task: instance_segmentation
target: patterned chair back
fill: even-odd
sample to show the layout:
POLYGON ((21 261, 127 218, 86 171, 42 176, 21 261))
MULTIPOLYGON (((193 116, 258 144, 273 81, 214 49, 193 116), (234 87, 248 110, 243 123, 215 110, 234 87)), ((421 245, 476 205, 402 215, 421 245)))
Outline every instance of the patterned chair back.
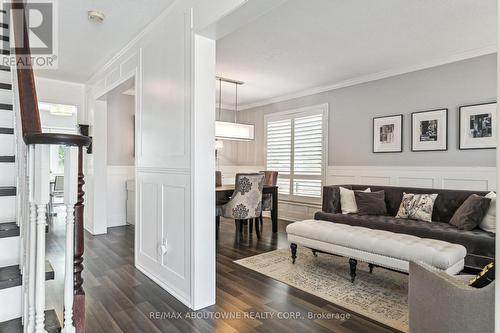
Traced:
POLYGON ((262 208, 262 194, 264 182, 264 174, 260 173, 251 173, 249 174, 236 174, 235 185, 235 190, 231 199, 227 204, 223 206, 223 217, 241 220, 256 218, 260 216, 262 208))

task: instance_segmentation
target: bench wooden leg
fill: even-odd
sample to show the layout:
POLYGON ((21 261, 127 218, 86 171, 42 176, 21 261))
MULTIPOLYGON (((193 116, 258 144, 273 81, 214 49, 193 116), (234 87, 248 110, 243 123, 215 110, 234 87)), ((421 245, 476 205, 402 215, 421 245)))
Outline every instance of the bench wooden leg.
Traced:
POLYGON ((369 272, 370 274, 373 273, 374 265, 370 263, 369 264, 369 272))
POLYGON ((296 257, 297 249, 297 244, 293 243, 291 243, 290 248, 291 248, 292 262, 294 265, 297 255, 296 257))
POLYGON ((350 271, 351 281, 353 284, 356 276, 356 271, 357 261, 358 260, 350 258, 352 259, 349 259, 350 271))

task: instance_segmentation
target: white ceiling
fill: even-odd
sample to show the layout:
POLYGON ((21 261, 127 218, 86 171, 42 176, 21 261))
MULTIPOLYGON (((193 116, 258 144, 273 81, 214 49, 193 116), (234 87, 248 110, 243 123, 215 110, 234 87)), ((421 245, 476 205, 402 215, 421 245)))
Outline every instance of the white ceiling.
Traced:
POLYGON ((36 75, 50 78, 78 82, 84 82, 130 41, 139 34, 141 30, 171 4, 174 0, 61 0, 55 2, 58 6, 59 37, 58 41, 59 49, 59 69, 51 70, 37 71, 36 75), (87 10, 95 10, 103 12, 105 16, 104 22, 97 24, 87 21, 87 10))
MULTIPOLYGON (((407 68, 419 68, 446 62, 450 59, 457 60, 496 50, 497 32, 496 0, 305 0, 290 0, 247 25, 217 41, 217 75, 247 82, 239 90, 239 104, 245 107, 263 104, 270 99, 326 85, 333 86, 378 73, 388 73, 407 68)), ((223 90, 223 104, 229 104, 235 98, 229 87, 223 90)))

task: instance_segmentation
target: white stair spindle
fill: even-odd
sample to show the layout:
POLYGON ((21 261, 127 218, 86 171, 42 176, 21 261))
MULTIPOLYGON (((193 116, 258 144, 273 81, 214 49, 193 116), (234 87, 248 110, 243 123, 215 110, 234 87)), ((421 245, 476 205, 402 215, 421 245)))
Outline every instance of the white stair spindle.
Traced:
POLYGON ((77 201, 78 185, 78 147, 65 147, 65 154, 64 177, 64 201, 66 208, 66 238, 64 292, 64 327, 61 333, 74 333, 75 329, 73 322, 73 278, 74 242, 74 207, 77 201))
POLYGON ((28 190, 30 214, 29 225, 27 229, 28 235, 28 245, 27 249, 28 253, 28 317, 26 328, 26 333, 33 333, 35 324, 35 271, 36 267, 35 263, 36 259, 36 206, 33 195, 34 195, 34 146, 30 146, 28 149, 28 178, 29 176, 28 190))
POLYGON ((46 145, 35 145, 34 183, 34 200, 37 209, 36 242, 36 262, 35 285, 35 333, 45 333, 45 253, 46 219, 46 206, 49 201, 49 197, 50 177, 49 173, 50 151, 50 146, 46 145))

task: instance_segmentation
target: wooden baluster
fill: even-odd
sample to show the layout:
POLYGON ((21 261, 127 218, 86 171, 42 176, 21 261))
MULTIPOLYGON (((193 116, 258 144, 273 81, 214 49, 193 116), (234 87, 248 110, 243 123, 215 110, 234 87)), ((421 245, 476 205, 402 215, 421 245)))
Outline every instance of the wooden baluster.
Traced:
POLYGON ((49 172, 50 150, 48 145, 35 145, 34 184, 34 202, 36 206, 37 217, 36 222, 36 260, 35 283, 35 333, 45 333, 45 256, 46 218, 46 206, 49 201, 49 189, 50 185, 49 172))
POLYGON ((83 287, 83 280, 82 276, 83 266, 84 240, 84 196, 83 185, 85 184, 83 170, 83 147, 78 147, 78 185, 77 202, 75 206, 75 227, 74 250, 74 301, 73 305, 74 313, 74 323, 77 333, 85 333, 85 293, 83 287))
POLYGON ((78 147, 65 147, 64 186, 64 201, 66 208, 66 242, 65 261, 64 294, 64 327, 62 331, 64 333, 75 333, 75 328, 73 325, 73 300, 74 302, 73 287, 74 247, 74 222, 75 218, 74 214, 75 210, 75 205, 77 201, 78 163, 78 147))

